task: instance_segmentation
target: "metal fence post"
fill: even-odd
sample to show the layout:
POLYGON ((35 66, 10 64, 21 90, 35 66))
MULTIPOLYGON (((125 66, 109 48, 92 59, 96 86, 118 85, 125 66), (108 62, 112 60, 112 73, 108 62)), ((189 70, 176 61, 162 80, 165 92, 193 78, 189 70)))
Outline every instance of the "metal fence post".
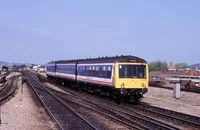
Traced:
POLYGON ((174 86, 173 91, 173 96, 174 98, 178 98, 179 100, 180 96, 180 84, 178 83, 174 86))

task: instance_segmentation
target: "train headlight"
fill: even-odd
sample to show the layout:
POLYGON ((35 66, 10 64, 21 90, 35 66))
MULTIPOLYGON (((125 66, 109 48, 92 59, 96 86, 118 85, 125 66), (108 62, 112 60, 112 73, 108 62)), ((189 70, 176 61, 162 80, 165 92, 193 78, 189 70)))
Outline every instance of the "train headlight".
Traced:
POLYGON ((147 86, 143 83, 142 82, 142 87, 146 88, 145 87, 147 86))

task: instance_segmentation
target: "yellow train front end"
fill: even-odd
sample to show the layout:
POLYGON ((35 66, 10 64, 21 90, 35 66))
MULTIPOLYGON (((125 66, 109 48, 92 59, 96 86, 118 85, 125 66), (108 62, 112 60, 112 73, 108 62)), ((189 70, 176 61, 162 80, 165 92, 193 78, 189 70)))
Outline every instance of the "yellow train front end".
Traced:
POLYGON ((120 91, 120 95, 122 95, 124 99, 134 100, 137 102, 139 99, 143 97, 143 93, 144 95, 148 90, 149 75, 148 72, 148 64, 146 63, 142 63, 124 62, 117 62, 115 65, 115 88, 120 91))

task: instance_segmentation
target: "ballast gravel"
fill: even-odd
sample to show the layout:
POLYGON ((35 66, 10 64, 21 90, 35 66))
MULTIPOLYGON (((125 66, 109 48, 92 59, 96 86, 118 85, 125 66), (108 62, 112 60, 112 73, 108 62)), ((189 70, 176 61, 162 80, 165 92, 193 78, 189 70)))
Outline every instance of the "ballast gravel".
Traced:
POLYGON ((200 94, 193 93, 189 92, 185 92, 181 91, 180 95, 180 99, 177 99, 173 97, 173 90, 168 90, 168 89, 152 87, 150 86, 147 93, 145 95, 144 93, 144 98, 141 100, 144 102, 151 104, 151 105, 159 107, 164 108, 175 111, 188 114, 191 115, 200 117, 200 94))
MULTIPOLYGON (((22 85, 22 84, 21 76, 18 80, 17 86, 17 90, 15 92, 10 98, 6 100, 1 102, 0 113, 0 129, 3 130, 54 130, 58 129, 56 126, 49 117, 40 103, 30 86, 26 85, 27 84, 22 85)), ((11 76, 12 76, 17 74, 11 74, 11 76)))

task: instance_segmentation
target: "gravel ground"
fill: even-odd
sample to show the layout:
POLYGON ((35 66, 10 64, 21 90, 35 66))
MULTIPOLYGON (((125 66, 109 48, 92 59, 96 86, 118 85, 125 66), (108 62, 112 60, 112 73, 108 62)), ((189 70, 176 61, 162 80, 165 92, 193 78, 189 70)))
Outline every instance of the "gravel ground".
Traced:
POLYGON ((153 87, 149 87, 148 92, 144 95, 143 102, 146 102, 152 105, 168 109, 184 113, 200 117, 200 94, 193 93, 187 92, 181 92, 181 98, 179 99, 173 98, 173 90, 169 90, 160 88, 153 87))
POLYGON ((0 87, 3 87, 4 83, 0 83, 0 87))
MULTIPOLYGON (((5 101, 1 102, 1 109, 0 113, 1 117, 0 128, 2 130, 31 130, 35 129, 40 130, 53 130, 57 129, 56 125, 55 125, 46 113, 41 104, 38 100, 33 91, 30 87, 25 84, 24 84, 22 88, 21 83, 21 77, 20 77, 17 84, 18 88, 13 96, 5 101)), ((9 77, 13 75, 15 75, 18 73, 12 73, 9 77)))

